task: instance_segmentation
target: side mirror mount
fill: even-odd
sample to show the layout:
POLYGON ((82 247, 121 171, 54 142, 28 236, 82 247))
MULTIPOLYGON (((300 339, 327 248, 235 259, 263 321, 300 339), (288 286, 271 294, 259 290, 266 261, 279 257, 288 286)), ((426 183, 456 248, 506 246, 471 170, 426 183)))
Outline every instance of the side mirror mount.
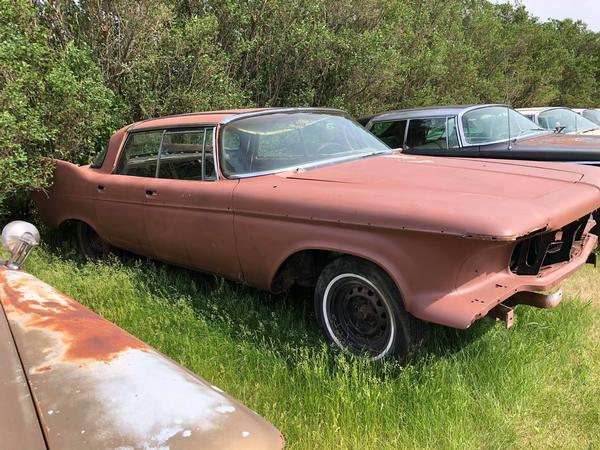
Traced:
POLYGON ((14 221, 9 223, 3 228, 1 236, 3 246, 9 253, 9 259, 5 261, 0 260, 0 264, 5 266, 9 269, 16 270, 22 266, 33 249, 39 245, 40 241, 40 236, 39 232, 35 226, 25 221, 14 221))

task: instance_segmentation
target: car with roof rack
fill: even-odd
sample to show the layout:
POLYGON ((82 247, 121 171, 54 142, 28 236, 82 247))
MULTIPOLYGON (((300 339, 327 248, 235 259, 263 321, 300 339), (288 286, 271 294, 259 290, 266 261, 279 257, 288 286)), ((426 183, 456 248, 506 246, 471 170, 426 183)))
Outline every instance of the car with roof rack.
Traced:
POLYGON ((543 128, 565 134, 583 134, 593 136, 600 136, 600 125, 571 109, 563 107, 535 107, 533 108, 517 108, 516 110, 543 128))
POLYGON ((340 110, 325 108, 273 108, 199 113, 151 119, 124 127, 113 135, 106 150, 88 167, 57 160, 52 187, 34 194, 41 219, 52 227, 74 224, 81 251, 89 257, 101 257, 112 246, 194 270, 216 274, 264 290, 281 293, 294 285, 313 287, 315 311, 325 338, 343 350, 377 359, 394 355, 403 358, 412 353, 426 337, 429 322, 464 329, 487 315, 512 323, 513 305, 522 304, 553 308, 561 294, 547 291, 592 258, 597 239, 590 231, 590 213, 600 207, 600 174, 594 168, 547 163, 469 160, 406 155, 391 149, 340 110))

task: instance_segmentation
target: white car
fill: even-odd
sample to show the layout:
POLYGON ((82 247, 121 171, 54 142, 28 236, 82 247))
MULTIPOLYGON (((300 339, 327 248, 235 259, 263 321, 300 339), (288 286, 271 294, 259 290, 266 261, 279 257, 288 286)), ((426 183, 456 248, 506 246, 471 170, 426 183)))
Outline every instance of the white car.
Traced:
POLYGON ((571 109, 563 107, 536 107, 534 108, 518 108, 517 111, 543 128, 551 130, 556 130, 556 132, 564 134, 577 134, 596 135, 600 136, 600 125, 579 114, 571 109))

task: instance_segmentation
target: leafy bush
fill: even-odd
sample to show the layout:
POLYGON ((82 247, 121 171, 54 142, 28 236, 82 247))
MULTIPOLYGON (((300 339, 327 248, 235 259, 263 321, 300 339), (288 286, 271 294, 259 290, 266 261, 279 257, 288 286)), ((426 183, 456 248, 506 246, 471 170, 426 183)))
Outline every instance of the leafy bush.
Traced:
POLYGON ((49 183, 52 171, 52 163, 48 157, 57 157, 81 163, 87 161, 93 153, 102 147, 119 120, 115 104, 116 98, 112 91, 105 86, 100 73, 88 52, 71 42, 63 46, 51 46, 49 32, 41 20, 38 9, 25 0, 0 0, 0 214, 6 213, 5 205, 8 200, 23 200, 28 190, 44 187, 49 183))

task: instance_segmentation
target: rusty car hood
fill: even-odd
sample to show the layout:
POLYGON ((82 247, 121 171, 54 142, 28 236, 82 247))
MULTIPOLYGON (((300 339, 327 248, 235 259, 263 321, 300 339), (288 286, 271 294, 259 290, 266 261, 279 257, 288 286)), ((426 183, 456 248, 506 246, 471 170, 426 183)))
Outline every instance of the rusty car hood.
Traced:
POLYGON ((237 208, 265 209, 268 213, 282 213, 274 189, 290 203, 285 206, 285 215, 342 223, 439 232, 464 236, 511 240, 538 230, 559 228, 600 207, 600 172, 597 168, 568 164, 499 160, 423 157, 397 153, 390 155, 367 158, 306 171, 282 173, 272 177, 259 177, 253 180, 242 180, 242 186, 236 190, 237 208), (251 200, 265 194, 259 185, 273 183, 273 179, 284 179, 285 183, 277 182, 269 192, 271 200, 268 204, 276 203, 277 207, 267 206, 265 202, 256 203, 251 200))
POLYGON ((537 148, 550 151, 554 149, 567 151, 571 150, 576 151, 581 151, 585 150, 593 153, 597 152, 600 157, 600 138, 594 133, 589 132, 580 134, 561 134, 551 133, 520 139, 512 144, 512 150, 518 150, 521 148, 526 149, 537 148))
MULTIPOLYGON (((31 396, 21 393, 21 407, 4 414, 21 417, 20 421, 13 418, 13 422, 22 423, 21 433, 31 433, 33 443, 41 441, 35 433, 41 427, 48 449, 84 448, 89 449, 124 448, 133 449, 192 449, 199 448, 274 449, 283 447, 282 437, 275 428, 255 413, 223 393, 220 389, 197 377, 145 344, 33 276, 21 271, 8 270, 0 267, 0 313, 5 312, 25 374, 14 366, 12 375, 1 371, 3 385, 11 384, 23 391, 26 378, 31 396), (32 420, 32 409, 26 405, 34 405, 38 419, 32 420), (30 423, 39 421, 40 426, 33 430, 30 423)), ((3 435, 4 443, 8 445, 15 436, 3 435)), ((20 435, 13 448, 27 442, 20 435)), ((33 445, 27 448, 41 448, 33 445)))

